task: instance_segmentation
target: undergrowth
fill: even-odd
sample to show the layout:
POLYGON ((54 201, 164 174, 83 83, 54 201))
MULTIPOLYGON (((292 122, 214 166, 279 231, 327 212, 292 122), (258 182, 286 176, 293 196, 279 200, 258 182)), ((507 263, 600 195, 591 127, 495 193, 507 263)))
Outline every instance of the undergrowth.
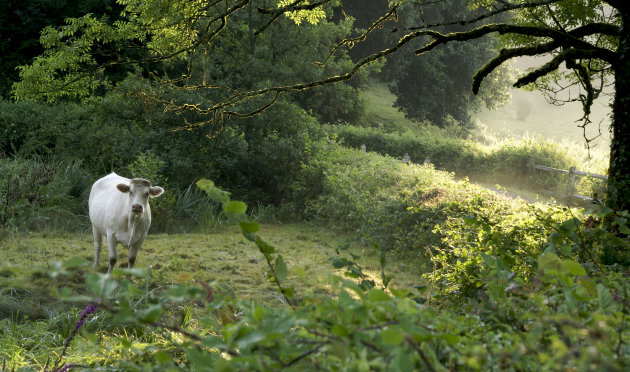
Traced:
MULTIPOLYGON (((630 234, 630 214, 603 209, 575 216, 567 209, 543 215, 536 211, 518 216, 507 222, 487 219, 461 214, 450 215, 466 225, 453 224, 444 237, 456 251, 446 271, 437 264, 431 282, 442 281, 466 288, 462 283, 471 283, 476 291, 455 293, 451 287, 418 286, 413 289, 392 287, 387 272, 387 256, 380 255, 381 274, 374 280, 365 280, 364 269, 355 262, 361 256, 340 247, 330 262, 344 274, 328 277, 331 296, 304 294, 288 276, 290 266, 281 251, 263 237, 262 227, 246 215, 246 204, 233 201, 210 183, 200 184, 213 199, 220 201, 226 217, 239 225, 242 234, 265 263, 267 281, 283 299, 283 305, 270 307, 255 301, 242 301, 227 287, 184 272, 176 277, 177 283, 160 290, 150 289, 151 270, 133 269, 115 270, 112 276, 88 272, 84 279, 89 292, 78 294, 62 289, 56 295, 69 303, 88 304, 78 316, 78 322, 57 345, 77 345, 90 354, 86 360, 59 346, 50 350, 43 369, 55 371, 83 368, 113 370, 352 370, 490 370, 597 370, 624 371, 630 366, 628 323, 630 284, 622 266, 605 260, 606 249, 627 253, 630 242, 602 228, 601 221, 609 218, 620 233, 630 234), (512 236, 499 224, 514 225, 525 219, 524 225, 537 223, 550 234, 525 229, 521 236, 512 236), (89 330, 88 326, 99 316, 129 332, 89 330), (537 250, 520 238, 538 241, 537 250)), ((46 270, 51 277, 61 279, 87 264, 80 259, 46 270)))

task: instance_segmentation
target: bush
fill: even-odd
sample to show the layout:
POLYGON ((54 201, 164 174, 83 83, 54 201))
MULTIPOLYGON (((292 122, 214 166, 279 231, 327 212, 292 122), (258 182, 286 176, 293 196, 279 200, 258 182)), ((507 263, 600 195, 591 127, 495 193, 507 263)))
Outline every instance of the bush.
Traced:
MULTIPOLYGON (((102 176, 113 171, 119 174, 133 176, 139 172, 154 183, 158 182, 172 190, 184 190, 202 175, 211 177, 238 198, 264 204, 278 204, 285 199, 285 191, 302 164, 306 162, 317 152, 325 135, 316 120, 295 104, 282 100, 261 114, 249 119, 226 119, 213 127, 202 126, 189 130, 173 130, 208 118, 191 113, 178 114, 160 112, 157 108, 129 98, 112 94, 101 98, 94 98, 84 105, 70 103, 57 106, 22 102, 16 103, 0 102, 0 154, 29 158, 37 156, 69 163, 80 160, 84 168, 93 174, 102 176)), ((167 196, 156 204, 168 204, 167 196)))
POLYGON ((456 181, 452 174, 435 170, 432 165, 407 165, 393 158, 340 147, 335 147, 304 168, 301 181, 295 184, 294 194, 319 194, 311 199, 302 202, 305 213, 303 217, 329 224, 350 232, 356 231, 375 242, 382 250, 399 254, 417 267, 433 285, 432 289, 435 294, 470 296, 479 286, 484 254, 494 255, 505 260, 509 269, 531 273, 531 268, 553 226, 569 216, 569 210, 537 205, 533 207, 522 201, 513 200, 465 181, 456 181))
POLYGON ((0 187, 0 199, 2 203, 0 210, 0 227, 11 228, 28 228, 37 230, 49 228, 75 230, 84 228, 89 224, 86 220, 87 212, 87 199, 91 185, 92 177, 82 166, 81 162, 77 161, 69 163, 18 158, 0 159, 0 172, 3 176, 0 187))

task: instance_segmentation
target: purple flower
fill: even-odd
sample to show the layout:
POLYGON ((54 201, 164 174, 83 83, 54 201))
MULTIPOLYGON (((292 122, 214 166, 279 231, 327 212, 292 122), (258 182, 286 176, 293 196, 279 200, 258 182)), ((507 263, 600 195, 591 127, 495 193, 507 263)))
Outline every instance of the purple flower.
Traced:
POLYGON ((83 309, 83 310, 80 314, 79 320, 76 324, 76 330, 80 329, 84 326, 88 319, 90 314, 95 312, 97 310, 97 306, 91 303, 83 309))
POLYGON ((55 371, 56 372, 66 372, 76 367, 75 366, 73 363, 69 363, 64 365, 55 371))

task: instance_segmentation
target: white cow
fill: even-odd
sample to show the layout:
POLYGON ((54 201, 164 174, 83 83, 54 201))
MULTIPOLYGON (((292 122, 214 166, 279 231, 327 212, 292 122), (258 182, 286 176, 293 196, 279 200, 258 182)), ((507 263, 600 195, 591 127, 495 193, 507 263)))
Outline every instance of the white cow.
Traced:
POLYGON ((118 259, 117 244, 120 243, 129 250, 128 261, 128 268, 133 267, 139 249, 145 239, 151 223, 151 214, 149 202, 149 197, 156 197, 161 195, 164 191, 160 186, 152 186, 148 180, 138 178, 130 179, 119 176, 114 172, 94 182, 91 190, 89 200, 89 214, 93 230, 95 253, 94 269, 98 268, 100 263, 100 256, 102 237, 106 236, 109 254, 109 262, 108 275, 112 271, 118 259))

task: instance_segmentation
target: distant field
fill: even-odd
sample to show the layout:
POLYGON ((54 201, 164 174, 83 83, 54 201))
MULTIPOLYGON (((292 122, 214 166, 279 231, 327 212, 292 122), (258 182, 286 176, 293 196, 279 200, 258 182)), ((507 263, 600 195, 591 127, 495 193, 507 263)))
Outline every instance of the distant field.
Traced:
MULTIPOLYGON (((484 109, 472 116, 491 132, 503 137, 537 137, 558 142, 568 141, 583 147, 585 142, 582 129, 577 127, 577 120, 582 117, 582 108, 580 103, 573 103, 562 106, 556 106, 548 103, 539 91, 531 92, 520 89, 512 89, 512 102, 495 110, 484 109)), ((363 93, 363 98, 367 100, 367 115, 364 123, 355 123, 363 126, 380 128, 390 131, 402 131, 417 128, 419 124, 405 118, 404 114, 392 106, 396 97, 388 89, 386 83, 373 81, 363 93)), ((592 124, 587 127, 587 136, 591 138, 597 136, 601 129, 601 136, 593 141, 596 151, 607 153, 610 142, 610 136, 608 132, 608 116, 610 112, 609 103, 600 98, 594 103, 591 116, 592 124)))
POLYGON ((361 123, 354 123, 352 124, 366 127, 379 128, 388 131, 399 131, 403 132, 407 130, 413 130, 418 127, 418 124, 406 118, 404 114, 393 106, 396 98, 388 89, 386 83, 374 81, 362 92, 362 98, 367 101, 365 122, 361 123))
MULTIPOLYGON (((580 144, 584 144, 583 132, 576 121, 583 116, 581 104, 577 103, 566 104, 565 106, 556 106, 548 103, 540 93, 514 89, 512 93, 512 102, 496 110, 484 110, 473 116, 480 122, 487 126, 489 130, 503 136, 523 137, 528 136, 539 136, 544 139, 549 139, 559 142, 568 141, 580 144)), ((606 152, 610 143, 610 137, 608 131, 608 116, 610 109, 607 102, 599 100, 593 105, 591 119, 593 123, 587 127, 587 136, 591 138, 597 136, 601 128, 602 135, 593 142, 598 150, 606 152)))

